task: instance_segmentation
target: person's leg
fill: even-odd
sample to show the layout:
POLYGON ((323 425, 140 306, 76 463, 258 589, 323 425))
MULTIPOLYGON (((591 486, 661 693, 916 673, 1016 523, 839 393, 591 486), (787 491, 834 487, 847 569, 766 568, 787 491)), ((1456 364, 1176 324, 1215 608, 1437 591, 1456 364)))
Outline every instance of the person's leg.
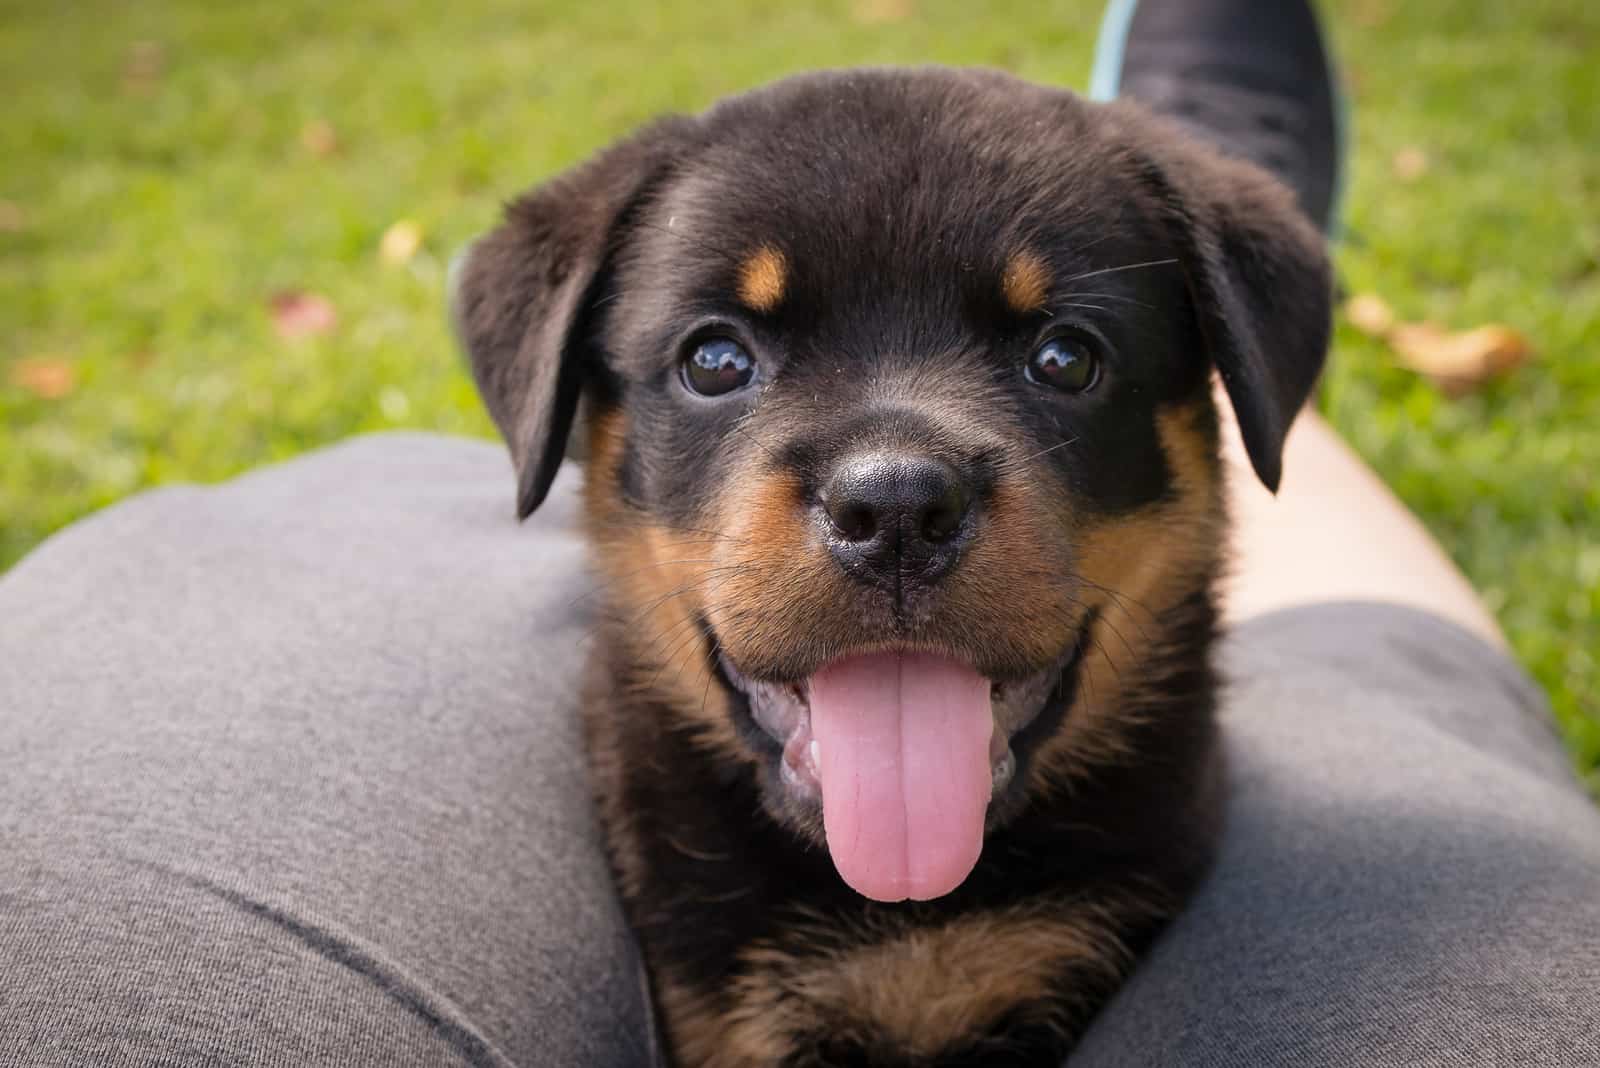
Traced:
POLYGON ((1334 75, 1315 12, 1308 0, 1110 0, 1104 16, 1089 93, 1096 99, 1133 98, 1231 155, 1252 161, 1275 174, 1296 192, 1300 205, 1315 224, 1326 231, 1333 228, 1341 179, 1339 159, 1343 148, 1334 75))
POLYGON ((121 505, 55 536, 0 581, 0 1065, 483 1065, 632 1067, 646 1063, 649 1031, 635 952, 616 905, 592 812, 574 707, 588 595, 570 472, 536 520, 518 526, 507 493, 512 478, 502 448, 482 443, 399 434, 360 440, 214 488, 164 490, 121 505))
POLYGON ((1322 418, 1308 410, 1299 417, 1288 438, 1284 459, 1284 479, 1275 497, 1255 479, 1232 416, 1224 420, 1234 546, 1233 566, 1224 587, 1224 619, 1232 626, 1274 610, 1321 602, 1360 600, 1408 605, 1450 620, 1502 649, 1506 643, 1494 619, 1470 585, 1423 526, 1322 418))

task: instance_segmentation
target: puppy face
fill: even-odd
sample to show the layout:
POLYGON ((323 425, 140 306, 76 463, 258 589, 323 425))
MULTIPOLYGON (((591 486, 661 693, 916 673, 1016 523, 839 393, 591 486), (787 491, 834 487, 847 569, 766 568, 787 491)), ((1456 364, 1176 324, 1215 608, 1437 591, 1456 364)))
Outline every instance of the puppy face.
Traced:
POLYGON ((635 675, 675 720, 727 764, 757 778, 767 813, 803 840, 826 844, 845 881, 872 898, 935 897, 955 888, 976 863, 985 834, 1066 782, 1094 747, 1115 747, 1116 720, 1137 714, 1130 685, 1187 599, 1207 596, 1219 546, 1221 510, 1209 374, 1221 370, 1261 477, 1275 486, 1282 435, 1314 379, 1327 338, 1327 278, 1318 238, 1264 175, 1214 157, 1144 117, 982 72, 885 71, 812 75, 734 99, 699 118, 658 125, 521 201, 469 260, 457 313, 483 391, 518 460, 524 514, 549 486, 580 394, 591 403, 589 518, 635 675))

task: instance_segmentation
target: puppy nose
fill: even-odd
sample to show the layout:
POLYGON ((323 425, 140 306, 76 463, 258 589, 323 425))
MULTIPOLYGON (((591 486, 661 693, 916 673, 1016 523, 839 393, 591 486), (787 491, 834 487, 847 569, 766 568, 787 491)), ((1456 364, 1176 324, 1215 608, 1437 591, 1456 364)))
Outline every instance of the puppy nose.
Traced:
POLYGON ((830 528, 829 548, 847 572, 862 582, 877 583, 907 579, 929 585, 947 573, 958 556, 971 505, 971 494, 957 469, 930 456, 876 453, 846 459, 835 469, 823 488, 822 501, 830 528))

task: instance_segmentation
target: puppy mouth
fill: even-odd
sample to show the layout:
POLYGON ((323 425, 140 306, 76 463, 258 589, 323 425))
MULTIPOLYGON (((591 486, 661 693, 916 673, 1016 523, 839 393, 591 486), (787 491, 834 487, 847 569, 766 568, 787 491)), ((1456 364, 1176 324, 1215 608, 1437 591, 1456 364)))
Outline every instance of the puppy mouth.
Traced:
POLYGON ((747 721, 745 734, 774 764, 783 809, 804 814, 813 826, 819 807, 827 849, 843 880, 865 896, 879 900, 926 899, 948 894, 963 882, 977 862, 986 830, 1021 803, 1021 773, 1034 746, 1058 726, 1069 701, 1093 616, 1089 616, 1056 661, 1023 677, 989 680, 963 660, 908 647, 889 647, 837 657, 799 681, 771 681, 746 676, 715 643, 717 675, 736 697, 737 716, 747 721))
MULTIPOLYGON (((810 699, 811 679, 788 683, 762 681, 745 677, 723 653, 718 652, 718 665, 731 687, 747 699, 751 719, 780 750, 779 772, 785 786, 799 797, 821 800, 821 744, 814 734, 810 699)), ((988 745, 991 797, 1001 794, 1014 779, 1018 761, 1011 745, 1013 737, 1038 718, 1068 665, 1061 663, 1016 681, 989 683, 989 698, 993 724, 988 745)), ((901 651, 891 650, 880 656, 902 656, 901 651)))

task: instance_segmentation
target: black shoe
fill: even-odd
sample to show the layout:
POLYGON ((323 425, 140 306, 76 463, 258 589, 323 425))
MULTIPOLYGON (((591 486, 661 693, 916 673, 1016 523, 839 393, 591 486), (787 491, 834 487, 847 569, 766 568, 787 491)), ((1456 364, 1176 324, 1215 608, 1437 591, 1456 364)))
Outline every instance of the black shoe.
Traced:
POLYGON ((1111 0, 1099 40, 1092 92, 1098 98, 1130 97, 1175 120, 1228 153, 1262 165, 1294 189, 1304 210, 1325 232, 1329 227, 1340 180, 1342 149, 1336 105, 1337 90, 1317 18, 1308 0, 1111 0))

